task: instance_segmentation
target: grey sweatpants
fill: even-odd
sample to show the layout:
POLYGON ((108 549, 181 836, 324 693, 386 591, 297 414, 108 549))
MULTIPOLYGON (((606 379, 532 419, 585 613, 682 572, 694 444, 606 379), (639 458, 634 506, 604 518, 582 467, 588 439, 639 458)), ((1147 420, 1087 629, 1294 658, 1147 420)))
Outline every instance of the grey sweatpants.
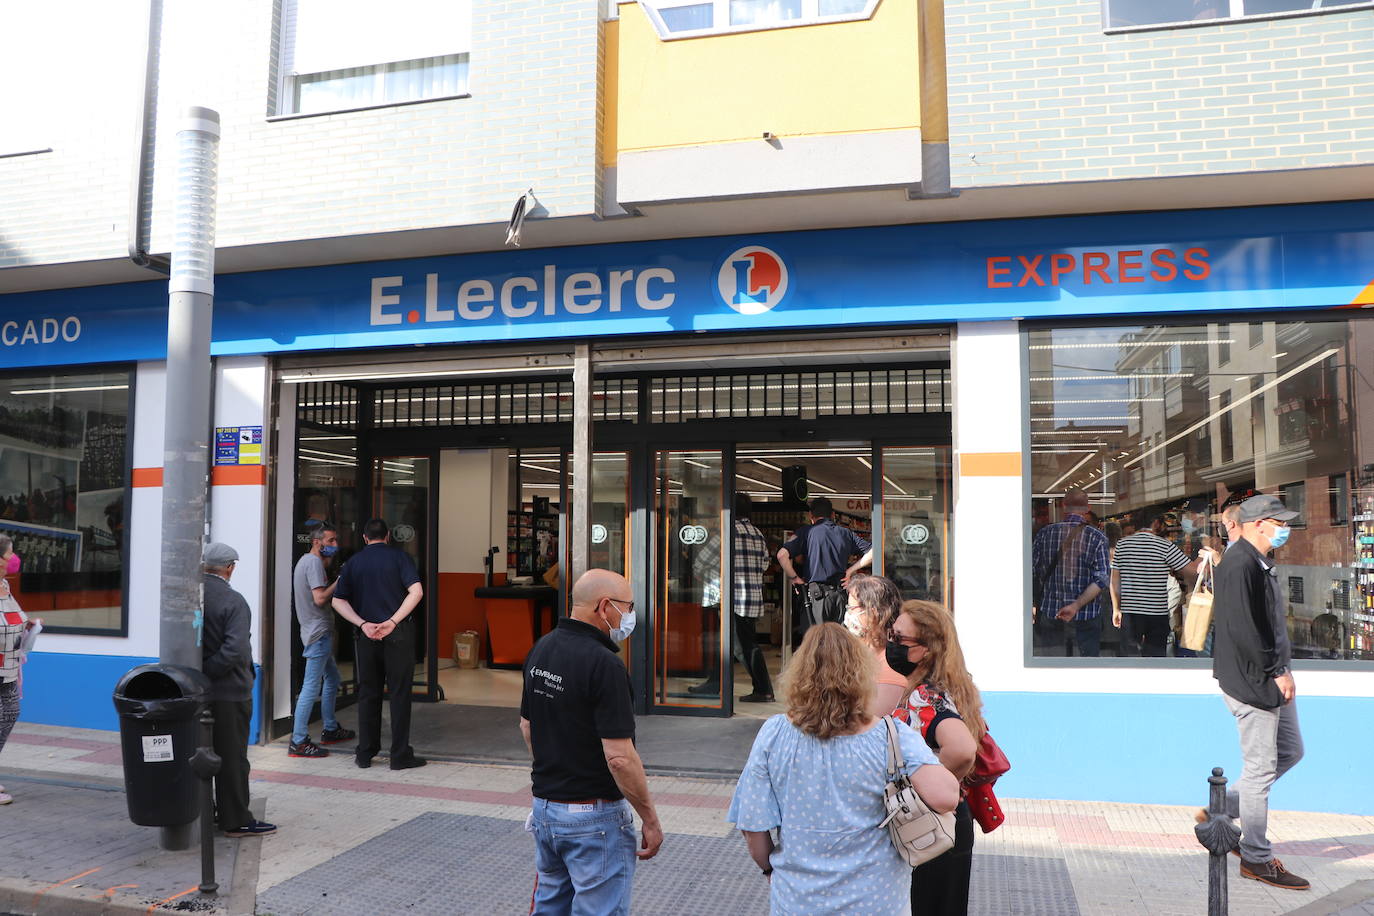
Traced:
POLYGON ((1303 745, 1294 701, 1275 709, 1264 709, 1241 702, 1224 693, 1222 698, 1236 719, 1243 761, 1242 776, 1236 783, 1231 802, 1232 811, 1239 815, 1242 830, 1240 849, 1243 860, 1255 863, 1268 862, 1274 857, 1267 836, 1268 799, 1271 786, 1281 776, 1299 762, 1303 755, 1303 745), (1238 792, 1238 811, 1234 802, 1238 792))

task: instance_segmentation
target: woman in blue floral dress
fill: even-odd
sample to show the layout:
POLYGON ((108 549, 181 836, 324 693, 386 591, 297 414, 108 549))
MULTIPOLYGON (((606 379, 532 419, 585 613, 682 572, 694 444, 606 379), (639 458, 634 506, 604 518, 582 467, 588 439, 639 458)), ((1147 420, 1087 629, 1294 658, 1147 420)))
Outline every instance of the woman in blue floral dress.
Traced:
MULTIPOLYGON (((887 729, 867 711, 874 685, 873 652, 837 623, 826 623, 809 629, 785 676, 787 712, 768 719, 758 733, 726 817, 744 833, 751 856, 770 882, 771 913, 777 916, 832 914, 890 916, 909 913, 910 868, 894 849, 887 830, 879 826, 884 819, 883 789, 886 783, 887 729)), ((910 727, 897 723, 901 749, 914 785, 932 809, 951 812, 958 802, 958 784, 910 727)))

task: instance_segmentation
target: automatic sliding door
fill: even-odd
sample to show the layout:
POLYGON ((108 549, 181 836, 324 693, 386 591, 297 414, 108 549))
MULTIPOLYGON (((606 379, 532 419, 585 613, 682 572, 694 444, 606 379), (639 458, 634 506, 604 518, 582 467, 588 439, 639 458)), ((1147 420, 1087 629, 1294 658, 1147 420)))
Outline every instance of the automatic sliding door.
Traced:
POLYGON ((655 461, 655 591, 652 602, 653 666, 651 695, 654 706, 707 708, 729 714, 721 698, 731 685, 722 683, 724 674, 721 636, 727 610, 721 588, 724 553, 721 534, 724 499, 724 461, 720 450, 657 451, 655 461))
POLYGON ((951 607, 950 595, 951 451, 949 447, 884 447, 881 452, 883 540, 883 573, 898 585, 905 598, 929 600, 951 607))
POLYGON ((434 489, 431 476, 434 464, 428 456, 395 456, 391 457, 374 457, 372 464, 372 515, 387 520, 391 530, 391 545, 408 555, 415 565, 425 592, 424 598, 411 615, 415 621, 415 659, 419 667, 414 684, 428 695, 437 692, 437 647, 432 640, 437 602, 431 576, 431 511, 434 489))

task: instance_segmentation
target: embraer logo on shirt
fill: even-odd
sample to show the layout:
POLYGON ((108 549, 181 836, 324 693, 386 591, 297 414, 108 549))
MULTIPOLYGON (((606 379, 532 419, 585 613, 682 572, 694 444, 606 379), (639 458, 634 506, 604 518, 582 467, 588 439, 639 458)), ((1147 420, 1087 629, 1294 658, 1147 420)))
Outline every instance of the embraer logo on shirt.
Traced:
MULTIPOLYGON (((531 679, 543 680, 543 686, 549 690, 561 692, 565 689, 562 685, 563 677, 553 673, 537 667, 530 667, 529 672, 531 679)), ((535 693, 551 696, 534 685, 533 689, 535 693)))

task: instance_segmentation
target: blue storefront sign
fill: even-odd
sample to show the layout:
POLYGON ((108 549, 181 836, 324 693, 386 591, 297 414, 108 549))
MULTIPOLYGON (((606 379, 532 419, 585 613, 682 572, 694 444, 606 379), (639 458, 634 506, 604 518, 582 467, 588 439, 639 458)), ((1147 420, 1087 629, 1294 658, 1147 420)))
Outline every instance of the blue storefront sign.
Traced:
MULTIPOLYGON (((1374 204, 1345 203, 1203 211, 1011 220, 765 234, 512 251, 224 275, 217 279, 213 352, 218 355, 619 335, 951 322, 977 320, 1336 307, 1374 303, 1374 204)), ((165 357, 166 284, 154 282, 0 296, 0 364, 16 367, 165 357)))

